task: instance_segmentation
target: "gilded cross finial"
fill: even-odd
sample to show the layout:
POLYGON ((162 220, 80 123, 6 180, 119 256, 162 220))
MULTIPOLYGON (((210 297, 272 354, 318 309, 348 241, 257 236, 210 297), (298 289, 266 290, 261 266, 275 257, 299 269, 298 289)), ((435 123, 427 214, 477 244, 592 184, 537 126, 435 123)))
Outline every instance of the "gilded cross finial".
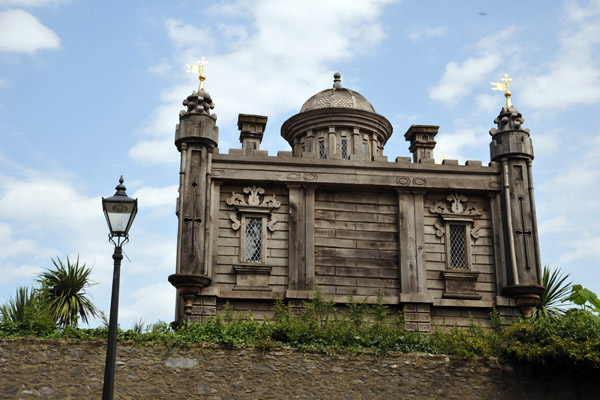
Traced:
POLYGON ((186 72, 197 74, 199 75, 200 84, 199 85, 198 91, 203 90, 204 90, 204 80, 206 79, 206 75, 204 73, 204 66, 208 64, 208 60, 207 62, 204 56, 198 61, 198 65, 193 65, 188 64, 187 67, 189 68, 186 72))
POLYGON ((512 78, 509 78, 507 74, 505 73, 503 79, 502 77, 500 81, 504 83, 496 82, 491 82, 491 84, 495 86, 491 89, 497 91, 503 91, 505 92, 506 102, 506 109, 508 110, 512 105, 510 100, 511 94, 508 87, 508 83, 512 81, 512 78))

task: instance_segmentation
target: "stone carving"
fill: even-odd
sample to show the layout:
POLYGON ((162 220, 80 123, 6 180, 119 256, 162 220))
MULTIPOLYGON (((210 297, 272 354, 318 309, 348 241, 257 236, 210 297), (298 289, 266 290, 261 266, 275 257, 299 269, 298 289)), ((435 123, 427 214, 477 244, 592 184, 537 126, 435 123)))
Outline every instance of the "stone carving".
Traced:
POLYGON ((277 218, 272 213, 273 209, 276 209, 280 207, 281 203, 277 200, 275 195, 264 196, 262 203, 260 200, 260 195, 263 195, 266 191, 262 188, 254 185, 251 187, 245 187, 242 192, 246 193, 248 196, 247 202, 244 195, 239 193, 233 192, 231 197, 226 199, 226 203, 231 206, 235 206, 238 211, 231 213, 229 217, 232 222, 232 230, 238 230, 241 226, 241 222, 237 212, 249 212, 255 214, 267 214, 271 217, 266 227, 271 231, 274 231, 277 218))
POLYGON ((275 229, 275 225, 278 220, 277 219, 275 215, 271 215, 271 219, 270 220, 267 224, 267 228, 271 231, 274 231, 275 229))
POLYGON ((499 181, 494 181, 490 180, 489 183, 490 190, 491 189, 499 189, 501 186, 501 182, 499 181))
POLYGON ((230 214, 230 217, 229 217, 232 222, 232 228, 235 232, 236 231, 241 227, 241 223, 237 216, 237 213, 235 212, 230 214))
POLYGON ((187 110, 180 110, 180 117, 190 114, 197 114, 209 116, 216 121, 217 117, 215 114, 211 114, 209 110, 214 109, 215 106, 209 94, 202 89, 199 92, 193 91, 193 93, 186 98, 183 102, 183 106, 187 106, 187 110))
POLYGON ((444 236, 445 232, 445 227, 442 221, 436 220, 435 224, 434 222, 434 226, 436 229, 436 236, 440 238, 441 238, 444 236))
POLYGON ((471 202, 467 203, 468 198, 466 196, 458 194, 452 194, 447 197, 447 201, 451 202, 450 207, 446 202, 437 200, 433 204, 430 208, 430 212, 436 214, 453 214, 474 216, 478 216, 482 215, 483 211, 475 202, 471 202))
POLYGON ((515 106, 511 106, 507 109, 503 108, 500 114, 493 122, 497 124, 497 128, 492 128, 490 131, 490 135, 494 135, 500 132, 514 130, 519 130, 524 132, 529 133, 529 129, 522 129, 522 124, 524 123, 524 119, 515 106))
POLYGON ((411 181, 410 178, 406 177, 398 177, 396 181, 399 185, 405 186, 409 185, 411 181))
POLYGON ((452 203, 451 208, 452 212, 458 214, 463 212, 463 205, 462 203, 467 201, 467 197, 462 195, 457 194, 453 194, 446 197, 448 198, 446 199, 452 203))
POLYGON ((286 179, 293 180, 300 180, 302 179, 308 182, 316 180, 318 177, 318 175, 314 173, 307 173, 303 174, 294 172, 291 172, 286 175, 286 179))
POLYGON ((446 219, 451 220, 471 221, 472 227, 470 230, 470 236, 474 239, 478 239, 480 234, 480 227, 474 217, 482 215, 483 211, 475 202, 469 202, 466 196, 457 193, 446 196, 447 201, 435 200, 429 209, 431 213, 440 215, 440 219, 438 219, 433 223, 436 229, 435 234, 442 242, 446 232, 446 219))
POLYGON ((472 238, 475 240, 479 238, 480 236, 480 227, 478 221, 474 221, 473 226, 470 233, 471 233, 472 238))
POLYGON ((397 184, 404 186, 410 186, 411 184, 417 186, 421 186, 425 185, 427 181, 425 178, 417 177, 416 177, 411 180, 411 179, 407 177, 401 176, 396 179, 397 184))
POLYGON ((224 173, 224 171, 219 169, 216 169, 212 171, 212 176, 219 177, 217 176, 222 176, 224 173))
POLYGON ((262 188, 255 186, 247 187, 243 189, 244 193, 248 194, 248 201, 245 200, 244 195, 233 192, 231 197, 226 200, 227 205, 240 206, 253 206, 262 207, 270 209, 274 208, 278 208, 282 204, 276 200, 276 195, 265 196, 261 205, 259 195, 264 194, 265 190, 262 188))

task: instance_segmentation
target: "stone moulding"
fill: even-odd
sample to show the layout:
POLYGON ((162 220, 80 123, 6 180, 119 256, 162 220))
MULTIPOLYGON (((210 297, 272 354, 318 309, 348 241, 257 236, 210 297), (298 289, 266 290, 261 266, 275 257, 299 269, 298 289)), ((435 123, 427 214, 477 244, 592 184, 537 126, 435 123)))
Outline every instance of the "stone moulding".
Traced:
POLYGON ((233 267, 236 274, 236 286, 232 289, 236 291, 240 290, 245 291, 272 291, 272 289, 269 285, 269 277, 272 267, 264 264, 235 264, 233 267))
POLYGON ((441 273, 445 283, 445 289, 442 298, 468 299, 477 300, 482 299, 482 295, 478 294, 475 287, 478 276, 478 272, 466 271, 443 271, 441 273))

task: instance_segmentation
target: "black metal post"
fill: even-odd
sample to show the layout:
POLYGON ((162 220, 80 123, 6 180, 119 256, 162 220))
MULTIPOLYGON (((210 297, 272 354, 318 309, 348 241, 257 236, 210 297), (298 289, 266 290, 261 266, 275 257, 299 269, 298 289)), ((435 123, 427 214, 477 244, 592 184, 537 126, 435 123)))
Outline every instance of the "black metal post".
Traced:
POLYGON ((116 246, 113 254, 114 264, 113 282, 112 286, 111 305, 109 323, 108 343, 105 369, 102 400, 113 400, 116 353, 116 342, 118 319, 118 309, 121 261, 123 258, 121 246, 116 246))

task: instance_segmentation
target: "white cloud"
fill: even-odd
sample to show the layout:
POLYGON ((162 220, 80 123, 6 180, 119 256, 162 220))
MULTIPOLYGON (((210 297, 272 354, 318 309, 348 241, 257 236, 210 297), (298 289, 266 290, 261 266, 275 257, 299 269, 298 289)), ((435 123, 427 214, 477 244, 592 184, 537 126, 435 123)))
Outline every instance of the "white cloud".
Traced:
POLYGON ((129 155, 134 160, 144 163, 156 164, 165 163, 173 163, 178 162, 178 157, 172 139, 163 139, 161 140, 146 140, 137 142, 131 150, 130 148, 129 155))
POLYGON ((458 103, 461 98, 471 92, 474 87, 482 82, 491 72, 497 68, 501 61, 501 55, 493 53, 488 53, 478 57, 473 57, 468 59, 461 63, 451 62, 446 65, 445 71, 438 85, 430 90, 430 95, 431 99, 443 102, 449 104, 458 103))
POLYGON ((166 206, 173 207, 175 203, 175 199, 177 198, 178 185, 169 186, 160 188, 150 187, 145 187, 136 191, 133 196, 135 198, 143 199, 143 207, 149 208, 152 207, 162 207, 166 206))
POLYGON ((408 35, 409 39, 413 42, 416 42, 422 38, 441 37, 445 36, 447 34, 448 30, 446 26, 438 26, 434 27, 426 26, 421 26, 412 30, 408 35))
POLYGON ((0 284, 11 283, 17 280, 24 283, 20 286, 30 286, 34 283, 34 279, 36 275, 42 271, 41 267, 27 264, 17 265, 10 263, 2 263, 0 266, 0 284))
POLYGON ((558 264, 567 264, 577 260, 583 259, 587 257, 593 257, 600 260, 600 236, 593 236, 591 237, 584 237, 577 240, 564 243, 564 244, 571 249, 562 253, 558 260, 558 264))
MULTIPOLYGON (((380 18, 384 6, 390 0, 352 0, 324 2, 317 0, 298 2, 283 2, 276 0, 263 0, 255 2, 245 1, 215 5, 210 8, 210 13, 228 15, 236 6, 246 10, 240 17, 252 20, 238 24, 223 23, 209 29, 170 19, 165 24, 167 34, 176 48, 176 54, 170 59, 184 71, 184 65, 194 62, 203 55, 208 59, 206 88, 212 95, 216 106, 214 111, 219 117, 217 121, 220 128, 220 149, 226 151, 225 143, 237 141, 236 121, 238 112, 274 116, 297 109, 310 95, 331 85, 333 71, 328 65, 369 51, 383 39, 384 33, 380 18), (249 31, 244 25, 253 27, 249 31)), ((141 133, 153 137, 139 141, 130 151, 129 156, 140 162, 176 162, 178 158, 172 147, 175 123, 181 102, 197 86, 197 77, 189 75, 184 83, 167 89, 163 94, 163 103, 156 111, 141 133)))
POLYGON ((13 231, 10 225, 4 223, 0 223, 0 260, 22 254, 30 253, 36 250, 37 245, 33 240, 27 239, 21 239, 15 240, 13 237, 13 231))
POLYGON ((165 24, 166 26, 168 37, 177 48, 187 47, 197 45, 200 43, 204 46, 211 46, 214 42, 210 30, 205 28, 197 28, 190 24, 185 24, 178 20, 172 19, 168 19, 165 24))
POLYGON ((97 224, 102 218, 102 214, 97 212, 102 200, 98 197, 94 198, 82 196, 71 184, 44 176, 40 174, 37 178, 21 179, 0 176, 0 217, 25 222, 35 228, 51 225, 73 231, 80 231, 82 226, 97 224))
MULTIPOLYGON (((467 159, 483 159, 480 157, 468 157, 469 148, 476 149, 478 153, 482 149, 486 149, 486 146, 489 141, 489 136, 485 134, 485 130, 470 128, 460 128, 454 133, 441 133, 436 136, 435 156, 437 161, 444 156, 448 159, 455 159, 463 161, 467 159)), ((457 120, 454 125, 461 126, 466 125, 457 120)))
POLYGON ((559 34, 559 46, 552 60, 544 65, 542 74, 532 76, 524 81, 521 97, 523 102, 532 107, 545 109, 559 105, 563 107, 585 104, 594 104, 600 102, 600 59, 598 55, 600 48, 600 2, 596 1, 590 3, 588 7, 578 7, 574 2, 566 6, 566 13, 565 22, 559 34))
MULTIPOLYGON (((129 298, 125 306, 121 307, 119 311, 119 316, 121 320, 128 320, 132 323, 142 318, 145 324, 156 323, 159 319, 166 322, 170 322, 174 319, 175 301, 175 290, 168 281, 147 286, 135 291, 128 296, 129 298)), ((124 325, 125 330, 132 326, 124 325)))
POLYGON ((483 38, 474 46, 477 54, 461 62, 452 61, 447 64, 443 75, 438 84, 430 90, 430 98, 451 105, 459 103, 461 98, 472 92, 475 87, 488 86, 490 74, 499 67, 501 63, 506 62, 506 54, 515 52, 516 46, 506 46, 507 39, 515 34, 516 28, 512 27, 508 27, 500 32, 483 38))
POLYGON ((20 10, 8 10, 0 12, 0 52, 33 53, 38 50, 59 48, 60 44, 60 39, 53 31, 45 26, 35 17, 26 11, 20 10))

